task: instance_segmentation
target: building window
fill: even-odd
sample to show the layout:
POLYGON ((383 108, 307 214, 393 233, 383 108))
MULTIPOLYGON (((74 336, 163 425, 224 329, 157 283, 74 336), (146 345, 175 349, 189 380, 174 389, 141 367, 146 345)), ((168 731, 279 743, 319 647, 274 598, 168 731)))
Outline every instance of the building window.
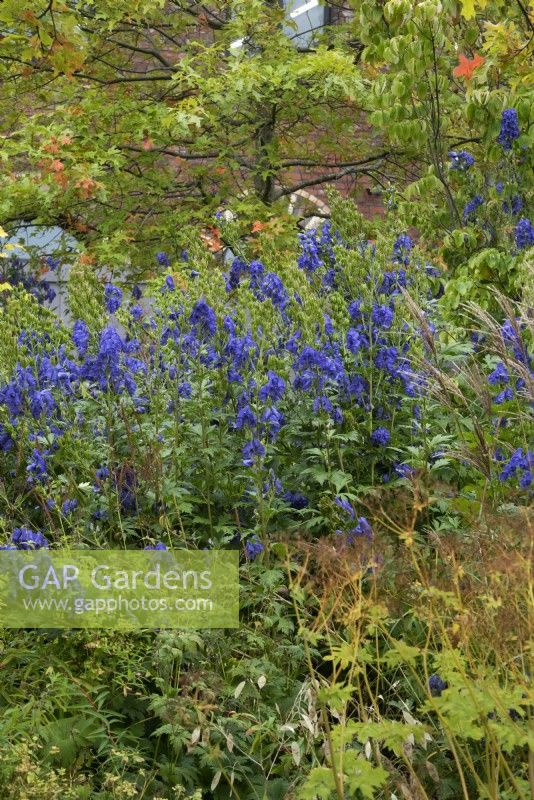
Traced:
POLYGON ((284 31, 295 44, 298 49, 308 49, 313 46, 318 35, 329 22, 329 9, 315 0, 282 0, 288 22, 284 27, 284 31))
POLYGON ((60 318, 66 319, 68 315, 67 304, 67 282, 70 263, 77 251, 77 243, 74 237, 67 233, 61 227, 30 224, 21 224, 6 241, 11 244, 20 245, 21 249, 14 250, 12 256, 0 264, 0 281, 24 286, 37 300, 56 312, 60 318))
MULTIPOLYGON (((330 9, 316 0, 279 0, 286 12, 286 22, 283 27, 284 32, 294 43, 297 49, 306 50, 314 46, 317 37, 325 26, 330 23, 330 9)), ((230 51, 237 51, 243 46, 244 40, 238 39, 230 44, 230 51)))

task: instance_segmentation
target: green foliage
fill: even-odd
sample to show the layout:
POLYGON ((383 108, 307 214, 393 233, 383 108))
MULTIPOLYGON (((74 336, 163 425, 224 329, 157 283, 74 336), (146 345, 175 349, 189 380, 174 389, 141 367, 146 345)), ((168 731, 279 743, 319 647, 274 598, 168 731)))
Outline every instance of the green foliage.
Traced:
POLYGON ((472 143, 477 157, 483 149, 492 165, 499 161, 498 118, 504 106, 517 107, 524 130, 520 144, 529 148, 532 142, 532 88, 528 81, 530 21, 521 4, 512 4, 503 20, 503 3, 493 0, 459 13, 457 0, 427 0, 423 2, 350 0, 346 20, 316 32, 308 49, 298 49, 288 36, 282 7, 266 0, 244 3, 227 0, 205 4, 120 2, 64 6, 54 1, 45 10, 37 0, 29 0, 22 8, 18 2, 3 3, 1 51, 3 158, 5 168, 0 183, 0 217, 11 230, 20 219, 60 225, 75 235, 96 262, 118 270, 128 266, 148 272, 157 246, 177 257, 190 243, 192 228, 212 226, 214 210, 229 205, 239 214, 243 235, 251 236, 251 222, 273 223, 282 240, 292 223, 287 214, 287 201, 295 190, 362 175, 389 194, 396 187, 401 226, 415 225, 429 244, 461 225, 461 202, 454 194, 447 168, 447 151, 472 143), (16 115, 16 98, 23 96, 34 110, 21 125, 16 115), (455 75, 458 57, 480 56, 477 67, 455 75))

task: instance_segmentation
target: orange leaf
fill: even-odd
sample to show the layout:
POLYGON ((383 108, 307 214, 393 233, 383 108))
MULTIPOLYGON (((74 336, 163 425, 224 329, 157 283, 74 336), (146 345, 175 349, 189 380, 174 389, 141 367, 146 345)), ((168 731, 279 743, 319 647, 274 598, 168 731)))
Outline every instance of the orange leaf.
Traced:
POLYGON ((265 223, 263 223, 260 221, 255 221, 252 225, 252 229, 251 227, 252 233, 254 233, 259 232, 263 230, 267 227, 265 223))
POLYGON ((200 237, 208 249, 212 252, 217 252, 222 249, 223 245, 220 239, 220 230, 215 227, 211 227, 204 231, 200 235, 200 237))
POLYGON ((98 185, 97 181, 89 177, 84 177, 76 182, 75 186, 78 190, 78 192, 83 198, 88 199, 93 195, 95 189, 98 185))
POLYGON ((85 265, 93 264, 95 260, 94 256, 88 253, 82 253, 79 258, 78 260, 80 264, 85 265))
POLYGON ((51 163, 50 167, 52 171, 53 171, 57 173, 63 171, 65 167, 63 163, 59 160, 58 159, 54 159, 51 163))
POLYGON ((458 66, 454 68, 453 73, 454 77, 464 77, 467 79, 471 79, 474 71, 476 69, 484 63, 485 58, 479 55, 475 55, 472 59, 468 59, 465 55, 459 54, 459 62, 458 66))
POLYGON ((53 180, 62 188, 67 190, 69 183, 67 176, 61 173, 56 173, 52 176, 53 180))

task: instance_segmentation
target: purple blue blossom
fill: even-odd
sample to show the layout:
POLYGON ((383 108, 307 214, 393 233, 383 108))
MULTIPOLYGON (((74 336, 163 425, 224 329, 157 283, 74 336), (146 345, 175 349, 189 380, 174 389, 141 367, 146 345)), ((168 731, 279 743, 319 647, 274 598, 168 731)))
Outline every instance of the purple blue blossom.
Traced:
POLYGON ((264 551, 264 546, 259 540, 256 535, 247 540, 245 547, 246 556, 249 561, 253 560, 264 551))
POLYGON ((120 288, 108 282, 105 287, 104 295, 106 307, 109 313, 115 313, 120 308, 123 294, 120 288))
POLYGON ((508 108, 502 112, 500 133, 497 139, 498 142, 506 152, 511 149, 513 141, 517 139, 520 135, 520 131, 517 112, 515 108, 508 108))
POLYGON ((463 213, 463 219, 465 220, 469 218, 484 202, 482 195, 476 195, 464 206, 463 213))
POLYGON ((391 436, 390 432, 386 428, 382 427, 377 427, 371 434, 370 438, 373 445, 377 447, 383 447, 387 445, 390 440, 391 436))
POLYGON ((448 154, 451 159, 451 169, 456 170, 467 171, 475 163, 475 159, 471 154, 464 150, 460 151, 450 151, 448 154))
POLYGON ((19 528, 15 528, 12 533, 12 542, 19 550, 47 549, 49 547, 49 543, 45 536, 39 531, 34 531, 24 527, 19 528))
POLYGON ((514 236, 517 248, 520 249, 525 249, 534 245, 534 227, 528 218, 522 218, 517 224, 514 229, 514 236))

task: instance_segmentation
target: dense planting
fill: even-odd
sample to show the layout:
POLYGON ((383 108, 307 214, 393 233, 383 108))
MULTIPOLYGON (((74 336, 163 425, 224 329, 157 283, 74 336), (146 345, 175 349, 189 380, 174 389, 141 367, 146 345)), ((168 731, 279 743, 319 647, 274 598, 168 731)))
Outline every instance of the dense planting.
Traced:
MULTIPOLYGON (((161 275, 140 285, 113 283, 74 266, 69 277, 72 324, 63 325, 21 285, 3 293, 0 402, 3 548, 210 548, 239 548, 242 554, 242 629, 229 633, 118 635, 3 633, 5 660, 19 665, 5 684, 0 726, 9 745, 0 762, 0 783, 13 799, 172 797, 306 798, 383 797, 394 791, 425 797, 528 796, 528 718, 532 701, 529 672, 529 506, 532 496, 533 325, 529 309, 495 293, 496 317, 472 304, 459 328, 447 316, 447 280, 406 233, 384 234, 371 243, 350 203, 336 200, 333 220, 303 234, 282 257, 267 244, 261 258, 241 249, 223 266, 201 254, 195 242, 178 263, 158 252, 161 275), (27 711, 22 725, 14 715, 13 696, 27 711), (79 647, 89 658, 77 665, 79 647)), ((451 163, 472 168, 465 154, 456 154, 451 163)), ((234 240, 231 221, 224 235, 234 240)))
POLYGON ((534 270, 532 16, 527 3, 496 0, 349 0, 332 8, 257 0, 56 2, 4 0, 0 12, 2 172, 0 184, 0 316, 0 550, 5 561, 73 549, 126 550, 236 550, 240 555, 240 628, 119 632, 0 627, 0 797, 5 800, 527 800, 534 798, 532 506, 534 491, 534 270), (384 215, 367 219, 335 192, 309 207, 307 190, 338 181, 348 195, 382 197, 384 215), (28 226, 61 227, 56 249, 19 248, 12 240, 28 226), (68 313, 62 321, 51 309, 54 291, 68 274, 68 313), (304 13, 324 22, 302 36, 304 13))
MULTIPOLYGON (((363 495, 365 487, 407 481, 421 469, 437 474, 451 463, 445 454, 453 440, 468 442, 468 425, 444 419, 431 396, 436 370, 448 370, 447 380, 457 380, 458 359, 448 359, 439 338, 444 329, 436 299, 444 291, 437 269, 423 260, 407 234, 375 245, 358 238, 344 242, 334 223, 302 235, 296 264, 271 265, 237 256, 225 273, 203 274, 188 266, 141 289, 135 285, 129 294, 109 281, 93 300, 99 312, 74 321, 71 331, 49 321, 49 331, 26 327, 23 306, 30 298, 14 291, 5 309, 18 345, 4 361, 5 384, 0 388, 4 474, 12 476, 2 498, 4 516, 21 526, 41 531, 58 546, 66 538, 98 546, 109 540, 133 547, 161 538, 170 546, 223 546, 245 543, 249 557, 258 555, 276 530, 312 532, 321 536, 336 530, 348 538, 372 535, 363 495)), ((499 492, 498 480, 528 491, 532 478, 532 457, 524 417, 533 390, 529 332, 521 322, 509 318, 499 327, 489 347, 464 341, 464 361, 477 351, 487 386, 487 431, 490 461, 485 472, 493 492, 499 492), (494 424, 498 413, 512 418, 494 424)))

